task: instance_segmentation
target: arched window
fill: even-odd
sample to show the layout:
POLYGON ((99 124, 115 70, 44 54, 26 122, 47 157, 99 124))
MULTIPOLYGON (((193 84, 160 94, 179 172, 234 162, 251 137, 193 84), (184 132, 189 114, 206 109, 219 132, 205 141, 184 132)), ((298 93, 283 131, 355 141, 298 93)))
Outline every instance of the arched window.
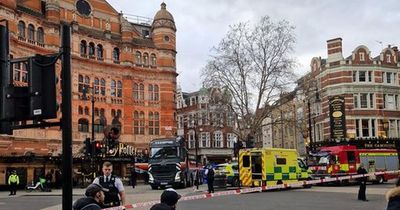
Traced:
POLYGON ((37 30, 37 42, 41 44, 44 44, 44 32, 43 28, 39 27, 37 30))
POLYGON ((84 85, 84 81, 83 76, 79 74, 78 79, 78 92, 83 93, 84 85))
POLYGON ((86 106, 84 110, 85 114, 85 115, 89 115, 89 108, 87 107, 86 106))
POLYGON ((148 53, 144 53, 143 56, 143 64, 147 66, 149 65, 149 57, 148 53))
POLYGON ((24 38, 25 38, 25 23, 23 21, 19 21, 18 26, 18 36, 24 38))
POLYGON ((28 27, 28 41, 35 41, 35 29, 33 25, 31 24, 29 24, 28 27))
POLYGON ((122 125, 121 122, 120 122, 118 117, 115 117, 112 121, 112 126, 118 128, 120 131, 120 133, 122 129, 122 125))
POLYGON ((159 135, 159 113, 157 112, 149 112, 149 135, 159 135))
POLYGON ((139 100, 144 100, 144 86, 145 85, 141 84, 139 86, 139 100))
POLYGON ((84 85, 83 85, 85 90, 83 90, 87 92, 85 93, 88 93, 90 84, 90 78, 87 76, 85 76, 84 85))
POLYGON ((94 113, 95 116, 99 116, 99 109, 97 108, 95 108, 94 113))
POLYGON ((106 92, 105 94, 106 90, 106 83, 104 79, 102 77, 101 81, 100 86, 101 95, 105 96, 106 92))
POLYGON ((151 54, 151 66, 156 66, 157 64, 156 55, 155 54, 151 54))
POLYGON ((105 120, 101 119, 96 119, 94 125, 94 131, 97 133, 102 133, 106 125, 105 122, 105 120))
POLYGON ((118 117, 122 117, 122 112, 119 108, 117 111, 117 115, 118 117))
POLYGON ((78 108, 78 113, 79 115, 83 115, 83 109, 80 105, 78 108))
POLYGON ((80 52, 81 56, 86 57, 87 53, 87 42, 84 40, 82 40, 80 46, 80 52))
POLYGON ((140 65, 141 63, 142 65, 142 56, 140 52, 138 50, 136 53, 136 64, 140 65))
POLYGON ((78 131, 83 132, 89 132, 89 121, 86 119, 82 118, 78 120, 78 131))
POLYGON ((119 81, 117 83, 117 97, 122 97, 122 83, 123 82, 119 81))
POLYGON ((116 112, 115 109, 112 109, 111 112, 111 116, 114 118, 116 116, 116 112))
POLYGON ((92 42, 90 42, 89 45, 89 56, 90 58, 94 58, 95 56, 95 44, 92 42))
POLYGON ((103 116, 104 118, 105 113, 105 109, 103 108, 101 108, 100 111, 100 116, 103 116))
POLYGON ((117 81, 113 80, 111 82, 111 96, 114 96, 115 98, 117 90, 116 89, 116 82, 117 81))
POLYGON ((159 89, 158 85, 154 85, 153 92, 154 101, 159 101, 159 89))
POLYGON ((100 83, 99 78, 95 77, 94 82, 94 94, 98 95, 99 93, 100 87, 100 83))
POLYGON ((149 101, 153 101, 153 85, 151 84, 149 84, 148 89, 148 93, 149 101))
POLYGON ((97 59, 99 60, 103 60, 103 46, 100 44, 98 44, 97 47, 97 52, 96 50, 97 54, 97 59))
POLYGON ((114 63, 119 63, 120 59, 120 52, 119 48, 114 48, 113 53, 113 59, 114 63))
POLYGON ((133 96, 134 100, 139 100, 139 85, 136 83, 134 83, 133 86, 133 96))

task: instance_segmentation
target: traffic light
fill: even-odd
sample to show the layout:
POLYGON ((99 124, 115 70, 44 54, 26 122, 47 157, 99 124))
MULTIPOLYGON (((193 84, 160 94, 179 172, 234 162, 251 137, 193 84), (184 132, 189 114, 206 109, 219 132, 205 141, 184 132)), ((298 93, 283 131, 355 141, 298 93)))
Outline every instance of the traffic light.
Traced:
POLYGON ((30 67, 28 73, 28 85, 30 98, 29 103, 29 119, 50 119, 57 118, 57 111, 56 88, 56 83, 57 83, 55 67, 57 56, 49 56, 37 55, 28 59, 28 66, 30 67))
POLYGON ((94 149, 94 156, 101 156, 103 153, 103 148, 102 150, 103 146, 102 143, 99 141, 94 141, 94 146, 95 144, 94 149))
POLYGON ((84 148, 84 153, 86 156, 90 156, 92 153, 92 146, 90 138, 86 138, 84 141, 84 146, 83 150, 84 148))

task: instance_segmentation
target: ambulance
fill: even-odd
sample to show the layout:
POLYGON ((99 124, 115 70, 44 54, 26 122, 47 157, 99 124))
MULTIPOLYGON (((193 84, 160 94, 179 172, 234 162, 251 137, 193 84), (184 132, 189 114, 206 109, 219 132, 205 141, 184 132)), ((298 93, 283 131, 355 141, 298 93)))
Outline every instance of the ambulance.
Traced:
POLYGON ((239 151, 239 174, 241 185, 245 187, 273 186, 280 184, 287 184, 297 182, 300 180, 309 180, 311 171, 307 169, 306 164, 298 156, 297 151, 293 149, 271 148, 254 148, 252 149, 243 149, 239 151))

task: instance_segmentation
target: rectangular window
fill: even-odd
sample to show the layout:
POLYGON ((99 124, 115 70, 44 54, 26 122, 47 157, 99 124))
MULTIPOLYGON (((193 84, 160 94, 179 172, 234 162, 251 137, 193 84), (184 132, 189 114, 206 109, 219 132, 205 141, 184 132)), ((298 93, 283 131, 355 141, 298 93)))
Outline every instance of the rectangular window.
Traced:
POLYGON ((364 137, 368 137, 369 135, 369 120, 367 119, 362 119, 361 122, 362 132, 362 136, 364 137))
POLYGON ((372 82, 372 71, 368 71, 368 81, 371 82, 372 82))
POLYGON ((348 151, 350 152, 347 152, 348 163, 351 164, 355 164, 356 162, 355 153, 352 151, 348 151))
POLYGON ((386 78, 386 83, 391 83, 391 79, 392 73, 387 72, 386 75, 387 75, 386 78))
POLYGON ((369 104, 370 106, 368 107, 373 108, 374 108, 374 94, 369 94, 369 104))
POLYGON ((391 63, 391 55, 390 54, 386 54, 386 59, 387 63, 391 63))
POLYGON ((356 82, 357 80, 357 71, 353 71, 353 82, 356 82))
POLYGON ((360 126, 359 126, 360 124, 360 120, 356 120, 356 137, 361 137, 360 132, 360 126))
POLYGON ((243 167, 248 167, 246 168, 250 167, 250 157, 247 155, 245 155, 242 157, 243 161, 242 159, 243 167))
POLYGON ((354 94, 353 98, 354 102, 354 108, 359 108, 358 103, 358 94, 354 94))
POLYGON ((373 137, 377 136, 375 134, 376 130, 375 125, 375 119, 371 119, 371 136, 373 137))
POLYGON ((359 71, 359 82, 366 82, 366 72, 364 71, 359 71))
POLYGON ((361 95, 360 93, 360 102, 361 108, 368 108, 368 94, 366 94, 362 93, 361 95))
POLYGON ((385 108, 388 109, 394 109, 396 108, 394 95, 385 94, 386 98, 385 96, 385 108))

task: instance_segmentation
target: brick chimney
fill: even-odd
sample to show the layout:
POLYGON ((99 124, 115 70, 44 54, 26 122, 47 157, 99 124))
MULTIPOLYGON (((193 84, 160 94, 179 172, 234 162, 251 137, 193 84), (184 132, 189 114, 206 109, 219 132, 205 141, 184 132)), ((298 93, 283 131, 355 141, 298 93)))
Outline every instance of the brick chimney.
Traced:
POLYGON ((327 48, 328 54, 327 63, 330 63, 339 61, 343 60, 342 49, 342 38, 334 38, 336 39, 327 40, 327 48))

